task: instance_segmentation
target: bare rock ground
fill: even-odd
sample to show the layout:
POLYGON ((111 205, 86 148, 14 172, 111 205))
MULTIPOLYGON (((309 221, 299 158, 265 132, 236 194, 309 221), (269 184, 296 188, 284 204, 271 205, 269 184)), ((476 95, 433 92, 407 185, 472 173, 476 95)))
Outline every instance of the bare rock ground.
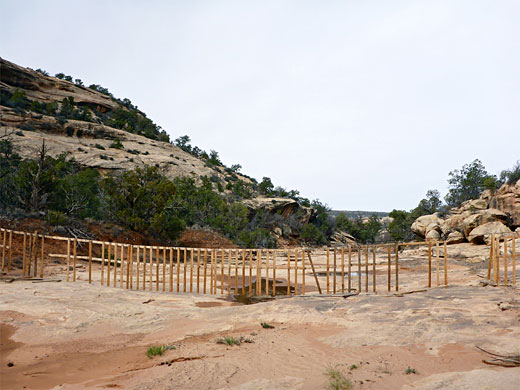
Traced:
MULTIPOLYGON (((516 389, 520 387, 520 368, 508 368, 486 365, 481 360, 489 358, 475 346, 503 354, 520 354, 520 293, 518 287, 480 287, 474 271, 468 265, 450 265, 450 287, 431 288, 426 291, 400 295, 394 293, 362 294, 346 298, 311 296, 286 298, 246 306, 213 296, 134 291, 91 285, 82 280, 75 283, 33 283, 29 281, 0 282, 0 305, 1 353, 0 384, 2 389, 86 389, 109 388, 140 389, 324 389, 328 380, 324 374, 327 367, 335 367, 351 380, 355 389, 516 389), (232 347, 216 343, 216 339, 227 336, 247 338, 254 342, 232 347), (173 347, 160 356, 148 358, 145 350, 153 345, 167 345, 173 347), (275 329, 263 329, 259 322, 269 322, 275 329), (413 368, 417 373, 406 374, 407 367, 413 368)), ((407 279, 410 290, 424 283, 424 271, 411 267, 417 277, 407 279)))

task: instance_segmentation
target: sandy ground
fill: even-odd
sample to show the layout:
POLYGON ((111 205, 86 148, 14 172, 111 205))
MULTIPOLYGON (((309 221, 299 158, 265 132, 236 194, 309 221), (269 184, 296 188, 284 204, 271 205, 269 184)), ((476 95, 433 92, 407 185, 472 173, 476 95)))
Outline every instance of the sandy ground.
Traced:
MULTIPOLYGON (((520 368, 506 368, 487 365, 481 361, 488 357, 475 346, 503 354, 520 354, 520 289, 510 287, 482 287, 479 282, 485 262, 479 268, 453 260, 450 264, 450 285, 407 294, 388 294, 384 288, 376 295, 371 293, 347 297, 316 296, 282 298, 252 305, 240 305, 218 296, 140 291, 130 291, 87 283, 83 271, 77 283, 17 281, 10 283, 0 282, 0 315, 1 353, 0 384, 2 389, 88 389, 95 388, 157 389, 325 389, 327 384, 325 373, 328 367, 335 367, 351 380, 355 389, 520 389, 520 368), (216 339, 227 336, 248 338, 252 342, 230 347, 216 343, 216 339), (165 344, 172 347, 161 356, 146 357, 147 347, 165 344), (260 322, 269 322, 275 329, 262 329, 260 322), (408 367, 415 369, 417 373, 405 374, 408 367)), ((427 279, 424 263, 411 256, 402 258, 401 292, 423 290, 427 279)), ((60 280, 61 264, 48 277, 60 280)))

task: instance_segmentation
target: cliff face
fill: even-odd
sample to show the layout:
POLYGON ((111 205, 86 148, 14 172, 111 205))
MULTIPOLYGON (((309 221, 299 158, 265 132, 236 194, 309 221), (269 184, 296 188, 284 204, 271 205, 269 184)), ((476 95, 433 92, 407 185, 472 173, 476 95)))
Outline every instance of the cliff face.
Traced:
MULTIPOLYGON (((0 104, 0 134, 10 133, 15 151, 23 158, 34 158, 44 139, 50 155, 54 157, 62 153, 68 153, 84 166, 96 168, 102 171, 128 170, 145 165, 157 165, 163 169, 166 176, 170 178, 186 176, 198 179, 202 176, 217 177, 224 183, 231 176, 250 183, 250 179, 239 174, 231 174, 220 166, 209 166, 204 159, 198 158, 167 142, 164 142, 110 126, 112 113, 130 113, 129 108, 110 96, 86 87, 77 85, 72 82, 48 76, 36 71, 22 67, 0 58, 0 92, 7 96, 22 92, 26 107, 20 108, 0 104), (63 98, 71 100, 77 112, 88 112, 87 120, 73 118, 60 118, 63 98), (34 101, 40 105, 53 104, 57 107, 56 115, 51 115, 45 110, 37 112, 33 109, 34 101), (116 139, 121 140, 121 147, 112 147, 116 139)), ((137 109, 132 112, 140 120, 147 117, 137 109)))

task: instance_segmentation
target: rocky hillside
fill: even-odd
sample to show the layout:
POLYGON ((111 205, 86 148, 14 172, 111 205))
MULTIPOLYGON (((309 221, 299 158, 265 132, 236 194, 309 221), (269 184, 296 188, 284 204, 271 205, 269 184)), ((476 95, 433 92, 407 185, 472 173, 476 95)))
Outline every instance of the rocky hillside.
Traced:
POLYGON ((171 178, 183 176, 198 178, 202 176, 212 177, 212 181, 224 183, 239 180, 250 182, 249 178, 217 164, 211 164, 205 159, 196 157, 167 141, 169 136, 126 99, 120 100, 115 98, 105 89, 97 85, 86 87, 67 80, 48 76, 32 69, 22 67, 0 58, 0 134, 10 133, 15 150, 22 158, 34 158, 45 139, 49 155, 56 156, 62 153, 68 153, 84 166, 96 168, 106 172, 132 169, 147 164, 161 167, 167 177, 171 178))
POLYGON ((419 217, 412 225, 412 231, 421 237, 429 239, 445 239, 450 243, 458 243, 468 241, 475 244, 489 243, 491 234, 506 234, 515 231, 520 232, 520 179, 514 184, 504 184, 495 192, 488 190, 484 191, 478 199, 466 201, 458 208, 451 209, 449 215, 443 217, 437 213, 419 217))

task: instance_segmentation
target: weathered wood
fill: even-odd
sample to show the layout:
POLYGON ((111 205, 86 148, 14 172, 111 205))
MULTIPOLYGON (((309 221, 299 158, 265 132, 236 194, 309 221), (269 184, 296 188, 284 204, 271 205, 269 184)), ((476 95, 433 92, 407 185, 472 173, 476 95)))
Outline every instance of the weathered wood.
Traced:
POLYGON ((7 230, 4 229, 3 231, 2 250, 2 257, 1 268, 2 272, 5 271, 5 262, 6 252, 7 234, 7 230))
POLYGON ((327 246, 326 255, 326 288, 327 294, 330 294, 330 283, 329 278, 330 268, 329 270, 330 262, 330 258, 329 249, 327 246))
POLYGON ((373 280, 372 282, 373 286, 372 291, 373 289, 373 293, 376 293, 376 255, 377 247, 375 244, 372 248, 372 255, 373 259, 372 266, 373 280))
MULTIPOLYGON (((196 290, 197 294, 201 293, 200 292, 200 256, 201 250, 199 249, 201 248, 197 249, 197 264, 196 281, 197 279, 196 290)), ((171 265, 170 266, 171 268, 171 265)))
POLYGON ((494 237, 493 233, 491 237, 490 252, 488 266, 488 270, 487 279, 490 280, 491 278, 491 272, 493 263, 494 249, 494 237))
POLYGON ((305 256, 305 252, 302 248, 302 253, 301 251, 302 257, 302 295, 305 295, 306 291, 306 271, 305 256))
POLYGON ((238 294, 238 267, 239 251, 237 250, 235 250, 234 263, 235 267, 234 265, 235 284, 234 294, 238 294))
POLYGON ((390 247, 387 247, 387 282, 388 286, 387 287, 389 293, 391 290, 391 251, 390 247))
MULTIPOLYGON (((156 291, 159 291, 160 287, 160 256, 159 247, 156 247, 156 291)), ((185 281, 186 283, 186 280, 185 281)))
MULTIPOLYGON (((9 231, 9 239, 8 258, 8 262, 7 267, 9 273, 12 260, 12 238, 13 232, 11 231, 9 231)), ((34 276, 36 276, 36 266, 36 262, 35 265, 34 276)), ((37 237, 37 231, 35 234, 35 237, 37 237)), ((36 259, 36 254, 35 256, 35 261, 36 259)))
POLYGON ((513 237, 512 244, 512 284, 515 285, 516 285, 516 237, 513 237))
POLYGON ((334 268, 333 275, 333 294, 336 294, 336 281, 337 263, 337 250, 335 246, 333 249, 333 264, 334 268))
POLYGON ((249 294, 251 297, 252 293, 252 278, 253 270, 252 272, 253 264, 253 259, 252 250, 249 250, 249 294))
MULTIPOLYGON (((288 248, 287 253, 287 295, 290 296, 291 294, 290 287, 291 283, 290 270, 291 266, 290 268, 291 258, 290 251, 288 248)), ((327 272, 328 270, 328 265, 327 267, 327 272)), ((328 249, 327 250, 328 252, 328 249)))
POLYGON ((496 238, 495 247, 495 274, 495 281, 497 285, 497 287, 500 283, 500 238, 498 237, 496 238))
POLYGON ((149 250, 149 261, 150 265, 149 266, 150 270, 149 279, 149 290, 152 291, 153 289, 153 267, 154 269, 153 262, 153 247, 150 247, 149 250))
MULTIPOLYGON (((170 254, 169 259, 169 292, 173 292, 173 248, 170 248, 169 250, 170 254)), ((199 261, 200 259, 200 249, 199 251, 199 261)))
MULTIPOLYGON (((108 243, 107 264, 107 286, 110 286, 110 280, 111 262, 111 250, 112 244, 110 243, 108 243)), ((67 241, 70 243, 70 240, 67 241)))
POLYGON ((224 293, 224 286, 225 266, 225 256, 226 252, 225 248, 220 250, 221 254, 221 261, 220 268, 221 272, 220 279, 220 285, 221 295, 225 294, 224 293))
POLYGON ((448 279, 447 260, 447 244, 448 243, 444 242, 444 284, 446 288, 448 285, 448 279))
POLYGON ((142 290, 145 291, 146 291, 146 266, 147 262, 146 255, 147 251, 145 246, 143 249, 143 265, 142 290))
POLYGON ((440 268, 440 250, 439 241, 436 241, 436 286, 439 287, 440 285, 440 274, 439 276, 440 268))
POLYGON ((40 274, 40 278, 43 278, 44 274, 44 248, 45 236, 42 235, 41 242, 41 261, 40 274))
POLYGON ((504 242, 503 246, 504 252, 504 285, 508 286, 508 265, 507 246, 507 237, 504 237, 504 242))
POLYGON ((431 251, 432 247, 431 242, 428 242, 428 287, 431 287, 432 277, 432 260, 431 251))
MULTIPOLYGON (((163 275, 163 284, 162 282, 163 288, 163 292, 167 291, 166 290, 166 248, 163 248, 163 269, 162 267, 163 275)), ((192 254, 193 256, 193 253, 192 254)))
POLYGON ((24 232, 23 237, 23 243, 22 262, 22 272, 23 276, 26 276, 26 248, 27 238, 27 234, 28 233, 24 232))
POLYGON ((69 282, 69 278, 70 264, 70 237, 67 241, 67 266, 66 277, 66 281, 69 282))
MULTIPOLYGON (((120 279, 120 288, 123 288, 124 280, 125 261, 124 250, 125 248, 122 244, 121 246, 121 256, 120 279)), ((128 259, 126 259, 127 261, 128 264, 128 259)))
POLYGON ((131 245, 129 247, 129 254, 130 272, 129 278, 130 280, 130 289, 133 289, 133 285, 134 263, 134 253, 133 249, 134 247, 135 246, 131 245))
POLYGON ((369 247, 370 246, 366 245, 365 262, 365 292, 368 293, 369 287, 369 247))
MULTIPOLYGON (((399 244, 396 244, 395 249, 395 276, 396 284, 395 291, 399 291, 399 244)), ((375 262, 375 257, 374 259, 374 264, 375 262)))
POLYGON ((344 248, 341 248, 341 263, 342 287, 342 293, 344 293, 345 287, 345 257, 344 248))
MULTIPOLYGON (((203 294, 206 294, 207 284, 207 249, 204 249, 203 252, 204 256, 203 257, 203 294)), ((177 288, 177 292, 179 289, 180 288, 177 288)))
POLYGON ((294 252, 294 270, 295 274, 294 283, 294 291, 295 295, 298 295, 298 252, 296 249, 294 252))
POLYGON ((246 262, 245 250, 241 250, 242 258, 242 293, 244 296, 245 292, 245 260, 246 262))
POLYGON ((76 271, 77 253, 77 239, 74 239, 73 256, 73 282, 77 281, 76 280, 76 271))
POLYGON ((270 251, 268 248, 266 251, 266 274, 265 295, 269 295, 269 265, 270 251))
POLYGON ((357 247, 358 257, 358 293, 361 293, 362 289, 362 274, 361 269, 362 271, 361 256, 361 246, 359 246, 357 247))
POLYGON ((310 265, 311 265, 312 270, 314 277, 319 293, 320 294, 322 294, 321 286, 320 286, 316 271, 310 254, 310 251, 307 252, 307 253, 310 265))
POLYGON ((274 252, 273 261, 273 276, 272 295, 275 296, 276 296, 276 277, 277 263, 276 265, 277 259, 277 254, 278 252, 275 248, 274 252))
POLYGON ((141 263, 140 254, 140 248, 138 245, 136 248, 136 290, 139 290, 140 288, 140 261, 141 263))
MULTIPOLYGON (((89 276, 89 284, 91 284, 92 280, 92 243, 90 240, 89 245, 89 255, 88 253, 89 259, 89 270, 88 268, 89 276)), ((43 236, 42 238, 42 258, 43 256, 43 236)))
POLYGON ((102 243, 101 254, 101 279, 100 283, 102 287, 104 284, 104 276, 105 258, 105 243, 102 243))
POLYGON ((350 293, 352 289, 351 286, 352 270, 351 272, 352 264, 352 250, 351 246, 349 246, 348 259, 348 292, 350 293))
MULTIPOLYGON (((185 294, 187 291, 187 248, 183 248, 183 291, 185 294)), ((212 271, 213 273, 213 268, 212 271)), ((213 282, 213 277, 212 280, 213 282)))

